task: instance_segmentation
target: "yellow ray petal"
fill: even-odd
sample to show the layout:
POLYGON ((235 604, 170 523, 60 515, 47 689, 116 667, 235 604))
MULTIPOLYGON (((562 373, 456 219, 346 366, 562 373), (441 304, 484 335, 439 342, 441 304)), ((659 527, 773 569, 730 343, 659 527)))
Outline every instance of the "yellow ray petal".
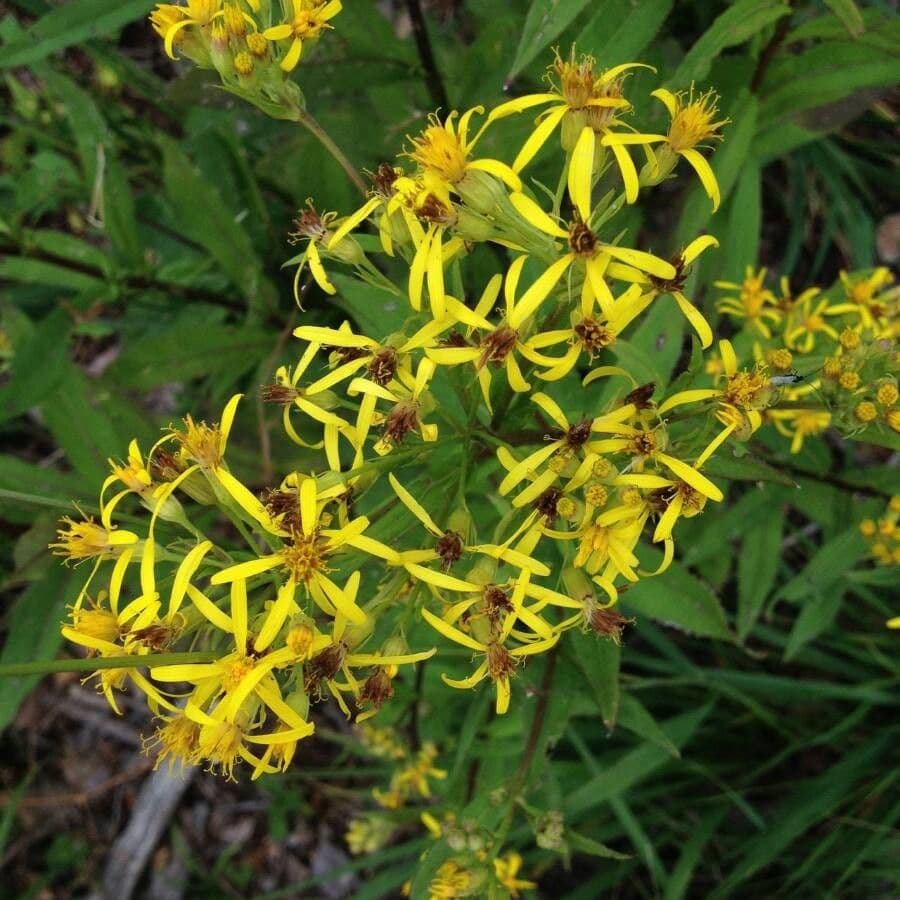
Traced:
POLYGON ((563 228, 533 200, 523 193, 512 193, 509 200, 525 221, 546 234, 568 240, 569 232, 563 228))
POLYGON ((168 617, 173 616, 180 607, 190 581, 206 554, 212 547, 212 542, 207 540, 202 542, 190 550, 179 566, 174 577, 168 609, 168 617))
POLYGON ((675 475, 707 497, 715 501, 721 501, 724 495, 720 489, 704 475, 682 461, 663 453, 656 453, 656 458, 672 471, 675 475))
POLYGON ((573 203, 584 223, 590 219, 592 181, 594 161, 595 143, 595 134, 591 127, 585 126, 582 130, 572 152, 568 174, 568 191, 573 203))
POLYGON ((421 612, 424 619, 434 628, 447 638, 452 641, 475 651, 483 652, 487 650, 486 646, 433 614, 427 608, 423 608, 421 612))
POLYGON ((709 163, 698 150, 691 148, 680 150, 680 155, 686 159, 696 172, 707 194, 711 199, 714 213, 718 208, 721 201, 719 187, 714 173, 709 163))

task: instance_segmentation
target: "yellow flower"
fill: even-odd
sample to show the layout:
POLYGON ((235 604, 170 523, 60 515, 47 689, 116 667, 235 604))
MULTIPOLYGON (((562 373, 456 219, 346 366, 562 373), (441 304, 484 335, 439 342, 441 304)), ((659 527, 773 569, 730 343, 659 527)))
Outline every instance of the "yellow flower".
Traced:
MULTIPOLYGON (((664 451, 664 443, 660 428, 640 428, 608 419, 595 421, 594 429, 618 435, 612 438, 593 442, 591 448, 599 453, 625 453, 634 457, 637 462, 652 461, 666 468, 676 477, 704 496, 717 502, 723 500, 723 494, 717 486, 698 470, 721 444, 724 432, 720 432, 698 457, 693 466, 664 451)), ((620 483, 640 484, 635 479, 640 476, 620 476, 620 483)), ((657 411, 660 416, 669 408, 664 402, 657 411)), ((665 487, 654 482, 650 487, 665 487)))
POLYGON ((526 340, 526 345, 534 351, 540 351, 564 342, 570 345, 564 356, 557 358, 548 357, 544 363, 549 368, 536 374, 540 378, 551 382, 564 378, 577 364, 584 352, 592 362, 594 356, 613 346, 624 330, 654 299, 652 292, 642 295, 640 285, 633 285, 606 307, 610 312, 596 315, 592 308, 589 313, 575 312, 571 313, 572 327, 541 332, 526 340))
POLYGON ((480 881, 473 872, 465 868, 455 860, 451 859, 445 862, 439 867, 435 876, 430 883, 428 900, 453 900, 475 896, 475 891, 479 889, 480 881))
POLYGON ((379 235, 384 252, 393 257, 393 239, 394 230, 391 224, 392 217, 398 210, 408 216, 409 212, 404 206, 402 197, 398 196, 397 182, 404 174, 403 169, 383 162, 374 173, 368 173, 373 183, 373 187, 367 200, 361 207, 343 219, 330 238, 327 248, 331 250, 337 247, 344 239, 349 234, 368 217, 380 209, 381 213, 378 222, 379 235))
POLYGON ((282 404, 282 420, 283 426, 290 439, 300 446, 310 449, 321 449, 324 445, 327 458, 332 469, 339 470, 339 436, 343 435, 353 444, 355 440, 355 429, 345 420, 327 408, 332 398, 323 390, 313 393, 309 389, 299 387, 298 383, 314 360, 322 346, 316 342, 311 342, 293 370, 283 365, 276 371, 274 383, 263 388, 263 401, 282 404), (323 427, 323 441, 310 444, 301 437, 294 426, 291 415, 294 407, 323 427))
POLYGON ((804 354, 812 351, 815 347, 817 334, 823 333, 835 341, 839 341, 839 332, 827 322, 827 317, 859 312, 859 307, 851 303, 831 304, 827 298, 819 300, 814 304, 816 296, 807 292, 807 296, 797 301, 791 316, 791 323, 785 329, 785 343, 789 349, 797 349, 804 354))
POLYGON ((515 297, 520 275, 527 257, 521 255, 509 266, 504 287, 505 301, 505 315, 500 324, 495 326, 485 317, 491 310, 499 294, 502 276, 496 275, 488 282, 476 307, 472 310, 462 304, 454 304, 448 307, 449 314, 468 328, 467 333, 457 341, 449 341, 442 347, 425 349, 428 358, 439 365, 452 366, 467 363, 474 364, 485 404, 491 412, 490 389, 492 380, 489 366, 504 367, 509 385, 515 392, 522 393, 530 391, 530 385, 525 380, 516 356, 517 352, 530 361, 546 365, 552 361, 530 349, 521 336, 519 330, 525 323, 525 314, 532 304, 534 297, 544 293, 540 277, 517 301, 515 297), (479 337, 473 333, 477 330, 484 332, 479 337))
POLYGON ((730 432, 738 430, 740 422, 745 420, 751 432, 757 430, 762 423, 761 411, 771 403, 774 388, 765 365, 758 364, 753 371, 739 370, 736 354, 730 340, 721 340, 718 345, 726 382, 722 389, 695 389, 679 392, 666 399, 657 410, 660 416, 677 406, 714 399, 718 401, 720 408, 718 416, 730 432))
POLYGON ((375 815, 369 815, 352 819, 344 836, 351 854, 358 856, 373 853, 383 848, 390 840, 395 827, 391 821, 383 816, 375 815))
MULTIPOLYGON (((728 118, 716 121, 718 96, 713 90, 702 94, 695 99, 692 86, 690 92, 673 93, 665 89, 657 89, 651 94, 664 104, 671 118, 671 124, 667 135, 617 133, 605 135, 601 144, 622 150, 625 145, 663 143, 674 163, 675 156, 681 156, 693 167, 713 205, 714 212, 721 202, 719 187, 714 173, 707 160, 696 148, 711 140, 721 140, 719 129, 729 122, 728 118)), ((657 160, 657 165, 664 175, 671 169, 671 165, 657 160)), ((632 190, 635 196, 637 192, 636 175, 632 190)))
POLYGON ((870 327, 886 319, 896 307, 896 292, 892 291, 882 295, 882 291, 895 281, 893 275, 887 267, 878 267, 868 276, 851 276, 845 271, 840 272, 840 279, 845 289, 847 300, 855 304, 863 322, 870 327))
POLYGON ((877 407, 869 401, 862 401, 854 409, 854 416, 861 424, 867 424, 873 421, 877 418, 878 412, 877 407))
MULTIPOLYGON (((570 266, 577 264, 584 271, 585 288, 599 303, 605 315, 610 315, 615 301, 605 280, 607 270, 613 260, 666 282, 677 277, 678 272, 672 264, 649 253, 602 242, 589 226, 590 219, 591 169, 586 156, 584 166, 578 163, 589 148, 577 146, 573 154, 569 178, 569 193, 578 214, 567 230, 558 224, 534 201, 522 193, 512 193, 510 200, 524 220, 539 230, 553 237, 565 239, 568 245, 568 252, 551 264, 520 299, 515 320, 520 324, 529 319, 546 299, 570 266)), ((586 315, 591 301, 582 295, 582 311, 586 315)))
MULTIPOLYGON (((592 165, 595 135, 612 136, 613 129, 625 125, 616 113, 630 108, 630 104, 622 95, 623 75, 630 69, 638 67, 653 68, 641 63, 626 63, 601 72, 596 71, 594 57, 584 56, 576 61, 573 50, 570 59, 565 61, 557 54, 553 67, 559 83, 554 83, 551 75, 552 92, 527 95, 500 104, 488 116, 489 123, 537 106, 552 104, 542 114, 536 127, 519 152, 513 164, 513 169, 518 172, 535 156, 557 128, 562 126, 564 149, 569 150, 580 143, 586 157, 589 144, 592 165)), ((624 180, 628 202, 633 202, 637 195, 638 179, 634 165, 625 149, 613 143, 612 148, 624 180)))
POLYGON ((168 759, 170 772, 177 761, 183 768, 191 763, 197 752, 200 730, 199 726, 188 718, 181 710, 167 716, 160 717, 162 724, 158 726, 153 736, 143 739, 142 747, 144 754, 156 749, 157 755, 154 770, 158 768, 161 762, 168 759))
MULTIPOLYGON (((557 453, 564 453, 574 456, 583 456, 576 472, 563 490, 568 491, 584 484, 590 476, 594 465, 600 458, 590 439, 594 430, 610 423, 620 423, 636 414, 636 407, 628 403, 612 413, 590 420, 571 423, 557 403, 544 393, 538 391, 530 398, 551 420, 559 429, 559 436, 544 445, 521 460, 517 460, 505 446, 498 449, 498 458, 508 472, 499 485, 499 493, 504 496, 557 453)), ((559 474, 549 467, 542 475, 538 475, 529 488, 514 500, 513 505, 519 507, 531 502, 555 481, 559 474)))
POLYGON ((718 240, 710 235, 701 235, 685 247, 671 262, 676 274, 669 279, 653 273, 646 275, 628 266, 615 265, 608 267, 610 271, 615 270, 615 274, 623 280, 630 281, 641 284, 649 284, 650 292, 648 297, 641 298, 644 303, 648 303, 658 297, 665 295, 672 296, 684 316, 697 334, 703 348, 709 347, 713 339, 712 329, 703 315, 683 293, 689 270, 687 269, 701 253, 712 247, 718 247, 718 240))
POLYGON ((781 321, 781 315, 776 306, 776 301, 772 292, 764 287, 767 269, 763 268, 754 274, 752 266, 747 266, 744 281, 740 284, 728 281, 715 281, 715 287, 739 292, 739 297, 727 297, 716 302, 717 310, 732 316, 746 319, 747 324, 758 331, 764 338, 769 339, 773 336, 768 322, 775 324, 781 321))
POLYGON ((777 430, 786 437, 791 438, 790 453, 798 453, 802 448, 805 438, 817 435, 824 431, 831 424, 831 412, 819 410, 786 410, 772 409, 767 412, 767 416, 771 419, 777 430))
POLYGON ((300 278, 307 264, 316 283, 325 293, 332 295, 336 293, 336 288, 329 280, 322 264, 318 247, 319 243, 331 242, 332 234, 330 227, 337 215, 333 212, 318 213, 308 197, 305 207, 293 221, 295 229, 289 236, 290 243, 296 244, 307 238, 306 247, 302 253, 286 261, 284 265, 297 264, 293 285, 294 296, 298 306, 302 309, 300 298, 300 278))
POLYGON ((91 517, 78 522, 67 516, 60 520, 63 525, 57 532, 59 540, 49 545, 56 555, 64 556, 68 560, 77 560, 94 559, 98 560, 119 558, 131 547, 138 543, 139 537, 132 532, 121 529, 103 527, 95 523, 91 517))
POLYGON ((324 29, 333 27, 328 22, 342 11, 342 0, 330 0, 324 3, 320 0, 289 0, 290 14, 290 21, 267 28, 262 33, 267 40, 275 42, 291 39, 290 47, 280 62, 280 68, 286 72, 292 71, 300 61, 304 41, 316 40, 324 29))
POLYGON ((379 399, 391 402, 394 406, 382 417, 383 425, 382 437, 375 443, 374 448, 379 455, 387 455, 411 433, 418 433, 424 442, 435 442, 438 436, 438 425, 422 422, 423 398, 435 369, 434 363, 429 358, 422 358, 414 375, 401 370, 397 371, 397 385, 394 391, 362 378, 355 378, 348 387, 349 396, 364 395, 360 404, 356 427, 357 435, 357 456, 354 465, 361 464, 364 441, 375 420, 376 404, 379 399))
POLYGON ((521 190, 522 184, 517 174, 503 162, 492 158, 470 159, 476 144, 490 123, 490 118, 473 137, 469 139, 469 127, 473 114, 483 114, 484 108, 479 106, 468 110, 460 117, 458 127, 453 124, 458 112, 452 111, 443 122, 434 114, 429 119, 429 124, 419 136, 410 138, 412 148, 405 154, 417 163, 429 187, 448 205, 450 192, 465 196, 478 186, 480 180, 476 177, 474 184, 466 185, 466 180, 472 173, 485 172, 499 179, 514 190, 521 190))
POLYGON ((411 369, 411 351, 436 346, 441 332, 453 325, 453 319, 431 321, 405 341, 381 344, 370 337, 353 333, 348 322, 344 322, 339 329, 316 326, 300 326, 294 330, 294 337, 336 350, 338 364, 328 373, 310 384, 305 390, 306 396, 312 396, 332 387, 352 377, 362 368, 366 368, 366 378, 381 387, 398 386, 394 380, 399 369, 411 369))
MULTIPOLYGON (((397 561, 397 552, 363 534, 370 522, 365 516, 357 517, 341 529, 328 529, 320 519, 329 499, 328 494, 320 494, 314 477, 307 477, 300 483, 299 496, 301 528, 286 534, 282 548, 274 553, 234 565, 215 573, 210 580, 213 585, 230 583, 240 585, 245 592, 245 580, 275 569, 287 570, 287 577, 272 608, 265 634, 257 637, 257 645, 267 646, 294 608, 295 589, 299 586, 329 615, 341 614, 351 622, 361 624, 366 621, 366 614, 351 597, 328 577, 328 560, 344 547, 352 547, 389 561, 397 561)), ((260 503, 256 500, 269 522, 270 518, 260 503)), ((281 529, 273 528, 276 533, 282 533, 281 529)))
POLYGON ((434 549, 406 551, 400 554, 403 563, 423 563, 440 560, 445 571, 468 553, 484 554, 491 558, 501 560, 515 566, 528 569, 536 575, 546 576, 550 574, 549 567, 527 555, 505 545, 489 544, 467 544, 462 534, 449 528, 441 529, 425 509, 399 481, 393 474, 389 472, 388 477, 391 485, 398 498, 403 504, 437 540, 434 549))
POLYGON ((184 29, 190 26, 195 26, 201 29, 209 27, 212 22, 225 14, 222 8, 222 0, 187 0, 187 6, 179 19, 172 10, 179 8, 166 4, 159 5, 151 18, 155 29, 163 36, 165 52, 170 58, 175 59, 173 45, 176 37, 184 29))
MULTIPOLYGON (((497 637, 487 642, 479 640, 463 632, 444 619, 436 616, 426 608, 422 608, 422 615, 428 623, 445 637, 454 642, 484 655, 484 660, 469 677, 458 681, 442 674, 443 681, 450 687, 466 690, 474 687, 486 677, 490 677, 494 683, 496 694, 496 711, 499 716, 507 712, 511 696, 510 679, 515 673, 516 664, 524 657, 545 652, 555 645, 560 635, 556 634, 509 649, 505 646, 514 624, 522 614, 525 577, 517 580, 517 590, 510 601, 513 610, 505 617, 504 624, 497 637)), ((466 591, 480 590, 481 586, 470 585, 439 573, 430 573, 433 578, 427 579, 418 570, 412 573, 439 586, 466 591), (459 588, 450 587, 451 582, 458 582, 459 588)))
POLYGON ((517 878, 523 862, 521 855, 513 851, 509 851, 502 857, 498 857, 493 860, 494 872, 497 879, 514 899, 519 897, 519 891, 536 889, 538 883, 517 878))

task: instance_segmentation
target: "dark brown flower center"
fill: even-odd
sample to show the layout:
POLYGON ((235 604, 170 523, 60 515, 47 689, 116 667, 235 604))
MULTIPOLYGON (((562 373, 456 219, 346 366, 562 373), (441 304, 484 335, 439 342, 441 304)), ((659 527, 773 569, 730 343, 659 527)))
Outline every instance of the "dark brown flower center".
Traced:
POLYGON ((444 567, 448 569, 457 561, 461 558, 464 550, 464 543, 462 537, 457 533, 453 531, 447 530, 436 543, 435 550, 441 560, 444 567))
POLYGON ((508 326, 501 326, 484 338, 481 345, 483 351, 478 363, 479 369, 488 363, 498 365, 502 363, 513 349, 518 339, 518 332, 508 326))
POLYGON ((624 617, 613 608, 595 607, 591 609, 588 618, 588 623, 590 627, 597 635, 611 639, 615 644, 620 644, 623 631, 627 625, 632 624, 635 620, 624 617))
POLYGON ((580 221, 576 221, 570 228, 569 237, 569 243, 572 250, 576 255, 589 257, 593 255, 597 247, 598 242, 596 237, 589 227, 584 223, 580 221))
POLYGON ((375 173, 371 174, 371 178, 375 194, 385 199, 389 199, 394 194, 394 190, 393 186, 399 175, 396 169, 388 163, 381 163, 378 167, 375 173))
POLYGON ((566 433, 565 438, 566 446, 571 449, 576 450, 583 446, 591 436, 591 423, 588 421, 582 421, 570 427, 566 433))
POLYGON ((384 423, 384 439, 394 444, 400 444, 410 432, 417 431, 419 427, 418 404, 412 400, 405 400, 396 404, 388 414, 384 423))
POLYGON ((650 282, 657 293, 663 294, 683 291, 688 273, 685 262, 682 255, 674 256, 670 261, 676 271, 675 277, 668 279, 663 279, 653 275, 649 275, 650 282))
POLYGON ((599 351, 613 344, 616 339, 615 333, 594 319, 586 318, 574 326, 574 332, 581 342, 585 350, 592 356, 599 351))
POLYGON ((391 680, 384 667, 379 667, 365 682, 361 690, 359 698, 361 703, 370 703, 379 710, 383 703, 390 700, 395 695, 391 680))
POLYGON ((322 682, 332 679, 340 671, 348 651, 347 645, 341 641, 324 649, 307 663, 304 670, 304 686, 308 693, 317 696, 321 696, 322 682))
POLYGON ((542 493, 534 502, 534 507, 549 523, 553 523, 558 517, 557 505, 558 501, 562 495, 562 491, 556 488, 549 488, 542 493))
POLYGON ((299 396, 299 391, 293 386, 273 383, 271 384, 263 385, 261 389, 261 396, 264 402, 276 404, 289 405, 299 396))
POLYGON ((368 373, 370 378, 377 384, 383 386, 390 382, 396 373, 397 365, 397 352, 392 348, 387 347, 381 349, 375 353, 368 365, 368 373))

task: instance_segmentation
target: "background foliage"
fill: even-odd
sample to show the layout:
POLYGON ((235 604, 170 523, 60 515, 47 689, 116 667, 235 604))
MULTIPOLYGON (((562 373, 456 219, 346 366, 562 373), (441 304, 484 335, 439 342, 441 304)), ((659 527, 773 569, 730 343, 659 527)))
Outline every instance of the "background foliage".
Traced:
MULTIPOLYGON (((236 388, 250 393, 295 353, 288 335, 298 320, 284 263, 291 217, 310 195, 319 209, 349 211, 357 199, 341 170, 303 130, 267 118, 214 87, 208 74, 172 65, 145 23, 149 2, 15 0, 0 21, 0 160, 0 413, 0 585, 6 596, 2 662, 52 657, 59 651, 58 622, 81 574, 62 569, 45 552, 57 519, 75 500, 89 513, 109 456, 122 456, 132 435, 144 446, 185 410, 214 412, 236 388)), ((526 867, 544 874, 548 896, 595 897, 614 888, 623 896, 869 896, 900 891, 897 771, 888 762, 899 738, 896 641, 882 626, 890 611, 891 570, 869 569, 857 522, 878 515, 900 481, 891 453, 834 438, 788 458, 780 445, 760 439, 743 462, 730 501, 683 525, 680 561, 662 578, 641 582, 621 603, 638 621, 622 650, 587 637, 572 641, 557 663, 538 753, 524 762, 541 786, 527 798, 536 810, 560 809, 583 841, 565 867, 550 851, 532 851, 526 867)), ((797 286, 832 283, 839 270, 897 261, 895 138, 900 26, 889 4, 619 0, 440 0, 424 8, 435 65, 430 65, 408 16, 417 3, 347 2, 335 31, 299 72, 310 109, 361 169, 392 158, 429 110, 491 103, 538 87, 552 46, 574 43, 608 66, 639 58, 670 74, 669 88, 716 85, 732 123, 713 162, 725 202, 714 220, 699 185, 630 216, 647 249, 666 256, 699 230, 709 229, 723 244, 697 267, 693 292, 714 322, 712 280, 740 277, 757 258, 797 286)), ((0 844, 15 872, 13 897, 47 888, 59 897, 93 883, 104 861, 104 840, 80 852, 77 818, 22 843, 29 798, 63 779, 51 749, 57 739, 41 716, 62 683, 46 684, 14 722, 33 679, 0 681, 5 816, 0 821, 0 844)), ((490 720, 486 696, 462 694, 412 724, 440 747, 449 776, 440 792, 471 816, 492 815, 491 797, 520 755, 546 675, 538 664, 521 673, 536 697, 502 721, 490 720)), ((262 804, 262 828, 276 844, 328 803, 337 829, 383 773, 345 737, 339 754, 323 740, 319 768, 299 766, 278 784, 245 790, 262 804)), ((223 844, 195 849, 188 895, 255 894, 258 861, 223 844)), ((250 483, 268 484, 271 472, 298 464, 262 404, 245 404, 242 434, 258 433, 263 452, 235 443, 230 457, 250 483)), ((654 312, 622 351, 652 379, 668 381, 680 356, 682 325, 666 309, 654 312)), ((350 890, 359 898, 394 896, 424 845, 411 822, 392 847, 343 868, 375 873, 350 890)), ((338 300, 307 291, 303 321, 334 325, 348 312, 363 330, 391 315, 378 294, 337 276, 338 300)), ((522 120, 486 138, 485 155, 502 156, 520 144, 529 122, 522 120)), ((338 862, 300 887, 285 876, 282 896, 317 890, 343 873, 338 862)), ((426 710, 439 693, 437 667, 430 667, 421 686, 426 710)), ((419 871, 418 891, 441 860, 432 852, 419 871)), ((176 828, 171 845, 191 853, 176 828)))

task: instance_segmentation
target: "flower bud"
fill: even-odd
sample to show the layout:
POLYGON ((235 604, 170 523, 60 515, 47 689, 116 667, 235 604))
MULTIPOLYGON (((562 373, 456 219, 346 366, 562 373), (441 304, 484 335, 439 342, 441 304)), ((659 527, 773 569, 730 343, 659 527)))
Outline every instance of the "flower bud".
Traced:
POLYGON ((464 176, 456 185, 456 189, 464 205, 476 213, 489 214, 493 212, 497 206, 505 201, 507 196, 507 190, 503 183, 496 177, 484 171, 469 169, 464 176))

